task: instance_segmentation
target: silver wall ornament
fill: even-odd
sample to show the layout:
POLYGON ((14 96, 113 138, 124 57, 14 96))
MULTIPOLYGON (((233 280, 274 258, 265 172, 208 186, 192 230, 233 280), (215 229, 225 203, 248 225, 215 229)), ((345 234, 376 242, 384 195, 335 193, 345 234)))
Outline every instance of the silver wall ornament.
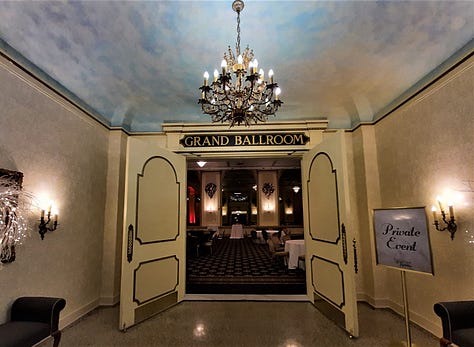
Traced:
POLYGON ((217 188, 216 184, 212 183, 208 183, 205 187, 205 191, 209 197, 210 198, 212 199, 217 190, 217 188))
POLYGON ((274 187, 272 183, 264 183, 263 188, 262 186, 262 191, 269 200, 270 196, 274 193, 274 187))

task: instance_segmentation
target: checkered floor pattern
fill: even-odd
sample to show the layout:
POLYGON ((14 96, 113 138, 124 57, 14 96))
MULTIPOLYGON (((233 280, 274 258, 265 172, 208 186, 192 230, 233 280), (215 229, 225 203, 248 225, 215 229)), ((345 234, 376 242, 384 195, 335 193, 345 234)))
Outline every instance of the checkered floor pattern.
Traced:
POLYGON ((237 239, 224 238, 215 240, 211 254, 209 249, 201 251, 199 255, 193 252, 187 259, 187 293, 233 293, 237 294, 246 293, 267 294, 271 293, 288 294, 305 293, 305 273, 301 270, 288 270, 282 259, 272 259, 268 251, 268 245, 253 243, 251 238, 237 239))

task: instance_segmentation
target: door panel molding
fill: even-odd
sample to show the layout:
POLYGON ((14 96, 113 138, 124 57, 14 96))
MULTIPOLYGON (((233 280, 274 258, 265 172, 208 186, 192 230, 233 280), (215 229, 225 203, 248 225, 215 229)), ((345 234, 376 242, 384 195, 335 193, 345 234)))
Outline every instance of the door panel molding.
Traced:
POLYGON ((142 305, 176 291, 179 284, 179 260, 175 255, 154 259, 138 263, 138 267, 134 270, 133 279, 133 301, 140 305, 142 305), (162 273, 161 268, 166 268, 168 278, 164 278, 153 279, 153 274, 162 273), (174 269, 173 262, 174 260, 176 266, 174 273, 170 273, 170 270, 174 269))
POLYGON ((311 259, 311 282, 315 293, 324 298, 335 306, 342 309, 346 303, 344 289, 344 279, 343 272, 338 263, 328 259, 319 256, 313 255, 311 259), (334 295, 330 295, 337 289, 331 286, 332 290, 330 292, 321 287, 318 283, 327 284, 328 279, 327 272, 325 275, 321 275, 322 282, 318 282, 318 270, 323 269, 323 266, 326 266, 326 271, 330 271, 328 265, 333 268, 332 272, 333 278, 332 284, 339 284, 338 288, 339 290, 338 295, 339 293, 340 298, 339 302, 336 302, 334 295), (318 267, 317 262, 320 262, 318 267))
MULTIPOLYGON (((163 160, 163 162, 167 163, 167 168, 171 169, 170 171, 174 177, 174 182, 176 186, 177 206, 170 208, 177 213, 175 220, 177 224, 173 229, 176 231, 176 234, 169 234, 170 237, 151 239, 146 241, 142 240, 143 234, 140 238, 140 226, 139 213, 137 213, 135 223, 136 227, 135 238, 139 243, 141 245, 172 241, 176 241, 180 234, 180 226, 179 224, 181 219, 180 214, 180 209, 179 207, 181 202, 180 198, 181 184, 179 181, 175 168, 169 160, 162 156, 152 156, 144 163, 140 173, 137 173, 137 190, 136 201, 137 211, 140 211, 140 182, 144 183, 145 175, 145 171, 148 165, 155 159, 163 160)), ((168 203, 174 199, 168 199, 165 197, 160 197, 155 203, 161 203, 170 204, 168 203)), ((159 233, 155 233, 156 236, 159 236, 159 233)))
MULTIPOLYGON (((337 245, 341 238, 340 221, 338 188, 337 171, 334 167, 333 162, 330 157, 326 152, 319 152, 311 161, 309 168, 309 174, 308 179, 306 183, 307 187, 308 211, 310 221, 309 224, 309 234, 314 241, 324 242, 332 244, 337 245), (334 187, 333 186, 334 194, 334 200, 325 200, 328 201, 335 201, 336 205, 335 209, 337 216, 337 228, 338 232, 336 237, 332 240, 319 237, 318 238, 317 231, 312 228, 313 223, 315 224, 319 221, 312 219, 313 214, 311 213, 312 209, 311 203, 313 198, 311 192, 311 174, 314 168, 313 165, 317 165, 316 161, 323 157, 328 161, 330 165, 330 173, 333 177, 334 187)), ((317 205, 315 209, 318 209, 317 205)))

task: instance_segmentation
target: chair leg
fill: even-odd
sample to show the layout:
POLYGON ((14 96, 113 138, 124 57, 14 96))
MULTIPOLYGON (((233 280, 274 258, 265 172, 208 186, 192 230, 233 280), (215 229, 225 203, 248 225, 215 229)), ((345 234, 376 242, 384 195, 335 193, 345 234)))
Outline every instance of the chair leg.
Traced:
POLYGON ((451 341, 448 340, 442 337, 440 339, 440 347, 447 347, 451 345, 451 341))
POLYGON ((61 339, 61 331, 57 330, 59 331, 57 331, 52 334, 53 338, 53 347, 58 347, 61 339))

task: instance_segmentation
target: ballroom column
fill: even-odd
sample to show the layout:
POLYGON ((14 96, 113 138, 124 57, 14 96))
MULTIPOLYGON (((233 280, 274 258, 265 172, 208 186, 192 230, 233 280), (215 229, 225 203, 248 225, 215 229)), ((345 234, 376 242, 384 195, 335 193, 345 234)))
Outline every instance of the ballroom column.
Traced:
POLYGON ((275 226, 279 225, 278 208, 278 178, 276 170, 267 170, 263 171, 258 171, 258 181, 257 185, 258 189, 258 225, 265 226, 275 226))
POLYGON ((221 173, 212 171, 213 172, 203 171, 201 178, 201 204, 202 208, 201 215, 202 216, 201 221, 201 226, 218 226, 221 224, 220 219, 221 184, 221 173))

